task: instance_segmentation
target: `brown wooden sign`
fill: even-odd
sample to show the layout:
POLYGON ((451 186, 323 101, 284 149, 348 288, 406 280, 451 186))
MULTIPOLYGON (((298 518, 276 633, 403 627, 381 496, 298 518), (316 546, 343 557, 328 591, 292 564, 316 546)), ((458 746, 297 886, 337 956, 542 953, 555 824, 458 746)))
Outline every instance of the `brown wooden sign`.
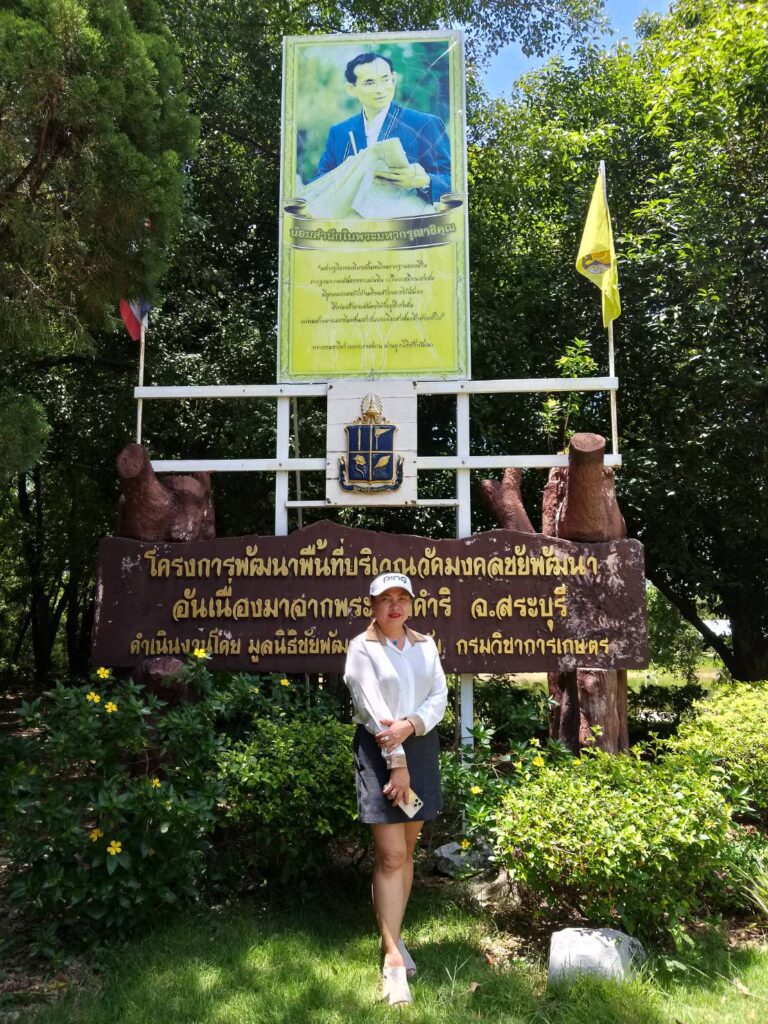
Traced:
POLYGON ((495 530, 461 540, 438 540, 352 529, 324 521, 284 537, 256 536, 181 543, 148 543, 109 537, 100 544, 97 604, 92 656, 95 663, 114 667, 136 665, 147 657, 190 654, 200 646, 212 654, 212 667, 263 672, 342 672, 347 641, 366 627, 369 614, 367 594, 370 580, 381 572, 396 571, 411 575, 416 596, 411 625, 436 637, 446 671, 469 672, 566 671, 574 667, 629 668, 647 665, 643 548, 635 539, 583 545, 541 535, 495 530))

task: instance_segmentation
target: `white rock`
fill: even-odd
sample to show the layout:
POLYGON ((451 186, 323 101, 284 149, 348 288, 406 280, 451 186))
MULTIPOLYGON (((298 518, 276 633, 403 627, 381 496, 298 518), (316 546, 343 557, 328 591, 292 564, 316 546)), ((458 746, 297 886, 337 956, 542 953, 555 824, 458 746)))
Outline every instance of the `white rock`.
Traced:
POLYGON ((621 979, 632 976, 634 965, 643 961, 646 956, 644 948, 638 940, 614 929, 606 928, 566 928, 551 935, 548 983, 565 980, 582 973, 621 979))
POLYGON ((483 870, 491 864, 491 849, 484 846, 474 846, 467 850, 463 850, 458 842, 450 842, 435 849, 433 853, 436 871, 451 877, 461 877, 468 874, 483 870))

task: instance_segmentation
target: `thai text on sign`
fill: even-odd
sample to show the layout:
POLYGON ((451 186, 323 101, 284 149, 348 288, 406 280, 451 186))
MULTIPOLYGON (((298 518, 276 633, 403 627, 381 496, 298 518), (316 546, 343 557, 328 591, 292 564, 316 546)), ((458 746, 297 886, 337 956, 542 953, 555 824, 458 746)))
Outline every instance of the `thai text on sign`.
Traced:
POLYGON ((413 580, 415 595, 411 625, 435 636, 446 670, 462 672, 564 671, 585 664, 598 668, 644 667, 647 657, 643 555, 641 543, 630 540, 585 545, 539 535, 497 530, 460 540, 435 540, 358 530, 323 522, 283 537, 223 538, 207 542, 147 543, 110 537, 101 542, 93 659, 102 664, 130 667, 149 657, 190 654, 199 647, 212 654, 214 667, 254 671, 341 672, 348 641, 367 626, 370 610, 367 594, 370 579, 385 571, 406 572, 413 580))

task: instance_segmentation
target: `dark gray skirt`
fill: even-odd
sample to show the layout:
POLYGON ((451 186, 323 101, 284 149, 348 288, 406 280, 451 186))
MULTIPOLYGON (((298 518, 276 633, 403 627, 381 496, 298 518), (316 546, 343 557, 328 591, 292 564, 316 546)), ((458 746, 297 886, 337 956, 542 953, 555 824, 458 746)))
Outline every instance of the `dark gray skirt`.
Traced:
POLYGON ((404 742, 403 747, 406 755, 411 787, 425 803, 412 820, 399 808, 393 805, 381 791, 389 780, 389 771, 374 738, 362 725, 358 725, 353 740, 353 747, 355 758, 355 774, 359 816, 362 823, 403 823, 409 821, 429 821, 434 819, 442 808, 442 796, 439 769, 439 741, 437 729, 432 730, 424 736, 410 736, 404 742))

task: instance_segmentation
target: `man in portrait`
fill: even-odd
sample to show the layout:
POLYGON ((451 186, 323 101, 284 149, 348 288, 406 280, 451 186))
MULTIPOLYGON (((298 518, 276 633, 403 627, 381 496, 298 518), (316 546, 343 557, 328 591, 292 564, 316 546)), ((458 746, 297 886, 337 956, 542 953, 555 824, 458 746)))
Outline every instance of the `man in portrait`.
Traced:
POLYGON ((373 177, 389 183, 397 189, 417 194, 427 204, 436 204, 444 194, 451 191, 451 161, 449 140, 442 120, 437 116, 413 110, 393 102, 398 77, 389 58, 376 53, 363 53, 350 60, 345 69, 346 92, 360 104, 360 112, 330 128, 325 146, 313 182, 363 151, 387 140, 400 140, 405 157, 376 170, 373 177))

